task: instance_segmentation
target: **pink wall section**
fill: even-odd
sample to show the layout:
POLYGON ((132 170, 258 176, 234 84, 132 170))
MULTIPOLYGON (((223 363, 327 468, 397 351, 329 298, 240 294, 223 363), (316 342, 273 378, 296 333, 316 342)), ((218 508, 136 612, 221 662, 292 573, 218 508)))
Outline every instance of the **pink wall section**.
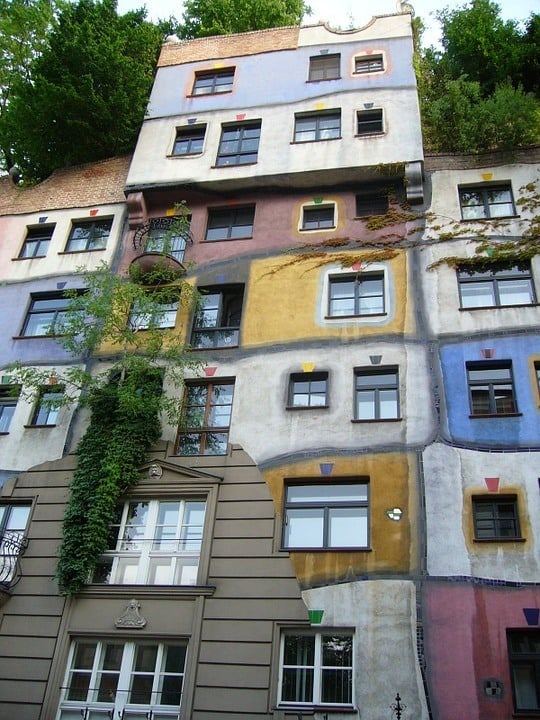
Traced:
POLYGON ((540 608, 540 588, 527 588, 495 587, 458 582, 428 582, 424 589, 424 634, 428 684, 434 717, 439 720, 509 720, 513 714, 512 691, 509 670, 506 635, 506 629, 528 629, 523 608, 540 608), (497 679, 504 684, 503 698, 486 697, 482 682, 487 679, 497 679))

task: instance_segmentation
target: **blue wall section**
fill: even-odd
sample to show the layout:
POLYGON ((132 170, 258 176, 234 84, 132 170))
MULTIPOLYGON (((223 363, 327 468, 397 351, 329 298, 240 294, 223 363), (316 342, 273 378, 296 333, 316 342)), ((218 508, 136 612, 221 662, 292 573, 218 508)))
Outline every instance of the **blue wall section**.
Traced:
POLYGON ((451 440, 473 446, 491 446, 505 448, 540 446, 540 415, 538 387, 531 371, 531 357, 540 357, 540 335, 508 337, 448 345, 441 348, 440 353, 448 419, 448 427, 451 440), (515 417, 502 417, 471 418, 467 382, 466 363, 470 361, 483 361, 482 348, 490 348, 494 349, 493 361, 512 361, 515 394, 519 416, 515 417))

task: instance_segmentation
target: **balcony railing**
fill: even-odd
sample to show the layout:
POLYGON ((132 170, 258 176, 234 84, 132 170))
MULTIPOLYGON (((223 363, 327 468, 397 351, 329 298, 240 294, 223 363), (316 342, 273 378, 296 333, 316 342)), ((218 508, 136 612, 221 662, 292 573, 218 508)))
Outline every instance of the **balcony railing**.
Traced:
POLYGON ((193 244, 193 236, 189 228, 183 226, 185 222, 180 215, 154 218, 139 226, 135 232, 133 240, 134 248, 145 253, 163 253, 174 258, 179 262, 183 261, 185 248, 188 243, 193 244))
POLYGON ((9 595, 10 590, 17 584, 21 578, 19 562, 19 558, 24 552, 28 544, 28 539, 19 532, 11 531, 6 531, 0 539, 0 593, 6 593, 9 595))

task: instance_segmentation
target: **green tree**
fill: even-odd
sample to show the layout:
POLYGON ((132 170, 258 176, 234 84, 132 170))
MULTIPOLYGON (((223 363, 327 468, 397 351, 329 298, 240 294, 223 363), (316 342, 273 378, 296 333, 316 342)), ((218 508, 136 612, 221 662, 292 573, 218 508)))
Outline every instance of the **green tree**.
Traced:
POLYGON ((12 99, 15 86, 23 79, 30 80, 30 68, 32 63, 40 54, 46 46, 47 33, 52 27, 55 20, 55 13, 62 3, 51 0, 0 0, 0 169, 7 170, 12 166, 13 162, 10 151, 9 136, 5 129, 5 118, 8 105, 12 99))
POLYGON ((56 168, 100 159, 132 151, 141 125, 154 75, 155 63, 162 39, 160 28, 145 21, 145 10, 138 10, 119 16, 116 9, 116 0, 80 0, 75 4, 65 6, 49 35, 47 46, 31 64, 28 75, 19 78, 7 109, 5 135, 10 141, 9 153, 21 170, 26 181, 41 180, 56 168))
POLYGON ((282 26, 299 25, 304 15, 311 12, 310 8, 301 0, 186 0, 183 18, 183 24, 178 29, 182 38, 188 39, 209 36, 244 32, 282 26))

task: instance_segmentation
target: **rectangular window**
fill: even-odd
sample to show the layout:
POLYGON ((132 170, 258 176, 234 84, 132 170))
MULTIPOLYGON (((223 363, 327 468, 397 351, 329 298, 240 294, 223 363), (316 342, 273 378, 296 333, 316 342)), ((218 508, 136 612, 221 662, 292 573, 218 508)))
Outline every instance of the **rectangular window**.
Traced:
POLYGON ((261 121, 256 122, 242 123, 231 125, 223 126, 216 162, 216 166, 225 166, 249 164, 257 162, 259 143, 261 131, 261 121))
POLYGON ((309 64, 309 81, 331 80, 340 78, 340 54, 326 54, 317 56, 310 57, 309 64))
POLYGON ((535 304, 536 300, 530 262, 517 265, 494 264, 489 270, 475 270, 473 266, 462 265, 457 271, 461 308, 473 308, 504 307, 518 305, 528 305, 535 304))
POLYGON ((55 227, 55 225, 43 226, 35 228, 29 228, 18 258, 37 258, 46 256, 55 227))
POLYGON ((534 364, 534 370, 535 374, 538 393, 540 394, 540 361, 535 361, 534 364))
POLYGON ((2 385, 0 388, 0 434, 8 433, 10 426, 16 407, 21 388, 19 385, 2 385))
POLYGON ((399 387, 398 368, 373 367, 355 370, 355 420, 390 420, 399 419, 400 415, 399 408, 399 387))
POLYGON ((534 711, 535 717, 540 709, 540 630, 536 629, 532 630, 507 630, 508 651, 512 684, 514 711, 519 712, 534 711))
POLYGON ((516 215, 511 186, 509 183, 494 185, 487 185, 459 187, 459 197, 461 209, 462 219, 466 220, 483 219, 512 216, 516 215))
POLYGON ((53 385, 51 386, 45 386, 40 389, 37 402, 35 406, 30 426, 53 426, 56 424, 64 393, 63 386, 53 385))
POLYGON ((66 321, 66 316, 70 301, 62 292, 36 295, 31 296, 31 302, 21 334, 22 336, 29 337, 52 336, 62 334, 63 326, 66 321))
POLYGON ((384 215, 388 212, 389 206, 389 196, 388 191, 381 188, 373 188, 364 190, 359 194, 357 194, 355 199, 356 203, 356 217, 368 217, 376 215, 384 215))
POLYGON ((206 125, 200 126, 190 126, 179 128, 177 130, 172 154, 176 156, 183 155, 197 154, 202 152, 204 143, 206 129, 206 125))
POLYGON ((194 320, 191 342, 193 348, 222 348, 238 346, 240 325, 242 310, 244 286, 240 285, 212 288, 198 288, 201 295, 194 320))
POLYGON ((192 91, 192 95, 204 95, 228 92, 232 91, 234 79, 235 68, 224 68, 217 70, 204 71, 195 73, 195 78, 192 91))
POLYGON ((232 407, 234 388, 234 381, 217 381, 208 383, 187 384, 184 397, 184 412, 178 438, 177 451, 178 455, 223 455, 227 453, 227 449, 232 407))
POLYGON ((351 317, 376 315, 385 313, 384 272, 366 272, 349 275, 329 276, 329 305, 328 316, 333 317, 351 317))
POLYGON ((208 212, 208 220, 205 240, 212 241, 242 239, 251 237, 253 232, 255 205, 241 207, 234 207, 223 209, 210 208, 208 212))
POLYGON ((120 717, 127 716, 139 719, 150 717, 160 720, 178 717, 184 681, 187 646, 187 642, 161 643, 156 641, 126 642, 119 640, 99 641, 92 639, 80 639, 73 643, 64 682, 59 716, 59 720, 71 720, 76 717, 120 717), (85 715, 88 704, 93 705, 89 715, 85 715))
POLYGON ((286 488, 284 515, 283 546, 289 549, 308 549, 367 548, 369 541, 369 513, 368 482, 351 482, 326 484, 319 482, 308 484, 289 484, 286 488))
POLYGON ((198 499, 183 500, 146 500, 132 501, 118 508, 116 518, 110 530, 108 550, 99 562, 92 582, 114 584, 181 585, 196 585, 201 548, 205 511, 205 501, 198 499))
POLYGON ((333 204, 328 206, 317 206, 303 207, 302 212, 302 230, 320 230, 335 227, 335 207, 333 204))
POLYGON ((76 252, 105 249, 112 225, 112 219, 105 220, 101 220, 74 222, 68 240, 65 251, 68 252, 76 252))
POLYGON ((181 263, 183 262, 187 241, 191 239, 191 233, 188 226, 192 216, 188 215, 185 218, 185 225, 179 230, 179 218, 171 217, 159 217, 151 219, 144 247, 144 252, 151 253, 163 253, 172 257, 181 263))
POLYGON ((469 391, 471 415, 475 416, 515 414, 517 411, 514 388, 511 362, 488 362, 476 361, 466 363, 469 391))
POLYGON ((288 407, 296 408, 324 407, 328 406, 328 372, 305 372, 301 373, 294 373, 290 375, 289 383, 288 402, 288 407))
POLYGON ((134 303, 129 314, 128 323, 133 331, 152 329, 158 329, 174 328, 179 305, 178 300, 168 303, 152 303, 152 307, 145 306, 141 303, 134 303))
POLYGON ((352 706, 353 690, 353 637, 351 633, 327 630, 316 633, 286 631, 281 638, 279 697, 279 704, 302 706, 307 705, 341 705, 352 706))
POLYGON ((379 72, 384 70, 383 58, 382 54, 371 54, 373 55, 360 56, 355 58, 355 68, 354 72, 357 74, 364 74, 374 72, 379 72))
POLYGON ((30 505, 21 505, 0 503, 0 584, 9 584, 14 578, 17 571, 17 561, 18 557, 25 549, 27 542, 25 535, 27 525, 30 512, 30 505))
POLYGON ((338 138, 341 136, 341 111, 326 111, 322 112, 305 114, 299 114, 295 116, 294 142, 300 142, 317 141, 338 138))
POLYGON ((382 133, 384 129, 383 126, 383 110, 379 108, 380 109, 366 110, 357 112, 357 135, 366 135, 382 133))
POLYGON ((496 540, 517 538, 521 537, 516 496, 481 496, 472 498, 475 539, 480 540, 496 540))

